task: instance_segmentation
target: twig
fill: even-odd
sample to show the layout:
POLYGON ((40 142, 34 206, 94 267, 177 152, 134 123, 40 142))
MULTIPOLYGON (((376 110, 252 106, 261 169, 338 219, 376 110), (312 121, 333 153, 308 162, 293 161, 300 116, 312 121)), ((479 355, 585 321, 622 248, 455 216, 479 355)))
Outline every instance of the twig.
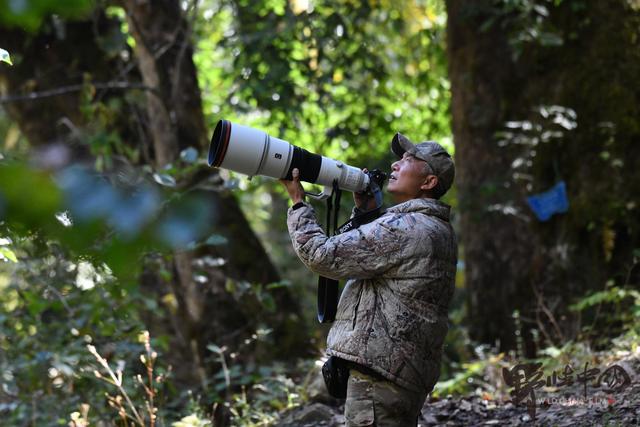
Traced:
POLYGON ((74 315, 74 310, 70 307, 65 298, 55 287, 50 284, 47 283, 46 285, 49 290, 57 296, 69 315, 72 316, 74 315))
MULTIPOLYGON (((142 426, 144 426, 144 421, 137 411, 133 403, 128 395, 122 386, 122 373, 120 372, 116 375, 111 368, 106 360, 98 353, 96 348, 92 345, 87 345, 87 348, 89 351, 105 369, 111 378, 111 382, 116 386, 120 393, 126 400, 131 410, 135 417, 135 421, 139 423, 142 426)), ((98 378, 102 378, 102 376, 96 371, 98 378)))
POLYGON ((543 295, 539 291, 534 284, 532 288, 536 296, 539 306, 548 318, 562 342, 564 340, 564 336, 552 313, 544 303, 543 295))
POLYGON ((221 347, 223 348, 214 348, 214 351, 218 354, 220 362, 222 366, 225 382, 227 395, 229 392, 229 390, 231 386, 230 374, 226 361, 224 353, 226 349, 226 347, 221 347))
POLYGON ((151 349, 150 338, 148 331, 143 332, 144 340, 144 344, 147 357, 143 361, 147 371, 148 386, 143 386, 149 398, 147 402, 147 409, 149 413, 150 421, 150 427, 154 427, 155 425, 154 400, 156 392, 154 387, 153 372, 154 363, 157 357, 157 353, 151 349))
MULTIPOLYGON (((22 95, 11 95, 0 97, 0 104, 4 104, 13 102, 33 100, 38 99, 63 95, 68 93, 80 91, 86 87, 87 87, 87 83, 83 83, 36 92, 32 92, 22 95)), ((140 83, 125 82, 110 82, 102 83, 98 82, 89 84, 97 89, 117 89, 121 90, 132 89, 136 89, 148 91, 159 97, 160 95, 155 88, 152 88, 140 83)))
POLYGON ((546 327, 543 322, 540 314, 540 310, 536 310, 536 320, 539 328, 541 332, 549 343, 549 344, 553 345, 554 341, 551 336, 547 333, 546 328, 546 327))

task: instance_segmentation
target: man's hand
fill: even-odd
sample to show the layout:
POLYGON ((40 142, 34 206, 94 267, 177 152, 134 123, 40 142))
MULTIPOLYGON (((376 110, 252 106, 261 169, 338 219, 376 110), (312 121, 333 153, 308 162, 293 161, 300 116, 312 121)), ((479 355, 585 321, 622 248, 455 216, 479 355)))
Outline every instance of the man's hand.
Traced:
MULTIPOLYGON (((375 197, 369 196, 365 193, 358 193, 354 192, 353 194, 354 202, 357 208, 361 211, 368 211, 376 208, 377 206, 376 202, 375 197)), ((367 173, 369 171, 364 167, 363 172, 367 173)))
POLYGON ((357 208, 361 211, 368 211, 376 208, 377 206, 375 198, 371 196, 369 196, 365 193, 353 193, 354 202, 357 208))
POLYGON ((279 180, 283 185, 287 191, 294 205, 295 204, 304 201, 305 192, 300 182, 299 175, 299 170, 295 167, 292 172, 292 179, 291 181, 283 179, 279 180))

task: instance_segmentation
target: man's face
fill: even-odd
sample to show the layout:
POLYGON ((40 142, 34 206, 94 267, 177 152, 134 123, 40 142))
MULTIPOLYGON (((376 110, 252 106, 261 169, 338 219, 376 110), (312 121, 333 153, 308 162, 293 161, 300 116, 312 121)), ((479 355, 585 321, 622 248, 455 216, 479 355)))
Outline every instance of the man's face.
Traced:
POLYGON ((391 172, 387 189, 394 199, 395 203, 401 203, 416 198, 421 197, 423 191, 431 187, 429 181, 436 177, 433 175, 429 175, 425 172, 426 168, 426 162, 417 158, 410 154, 405 152, 402 158, 391 165, 391 172))

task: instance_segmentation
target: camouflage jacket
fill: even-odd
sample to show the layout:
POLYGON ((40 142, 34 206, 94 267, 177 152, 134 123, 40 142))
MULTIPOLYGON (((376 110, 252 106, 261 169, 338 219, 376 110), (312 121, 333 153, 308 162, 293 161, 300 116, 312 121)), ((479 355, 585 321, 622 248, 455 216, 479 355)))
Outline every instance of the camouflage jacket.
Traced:
POLYGON ((449 206, 435 199, 414 199, 389 208, 378 220, 337 236, 328 237, 317 222, 313 208, 307 204, 295 210, 289 209, 287 222, 294 249, 305 265, 314 272, 335 279, 348 279, 340 298, 336 319, 328 334, 327 353, 368 367, 400 386, 416 391, 431 391, 439 376, 442 347, 448 328, 448 306, 453 292, 457 258, 457 245, 454 233, 449 221, 449 206))

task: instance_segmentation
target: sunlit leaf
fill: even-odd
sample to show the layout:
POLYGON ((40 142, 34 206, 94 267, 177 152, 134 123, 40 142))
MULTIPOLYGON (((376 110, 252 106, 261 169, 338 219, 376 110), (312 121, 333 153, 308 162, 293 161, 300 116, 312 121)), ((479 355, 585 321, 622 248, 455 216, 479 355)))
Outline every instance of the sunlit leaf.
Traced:
POLYGON ((56 221, 54 215, 58 211, 61 200, 60 192, 47 174, 39 171, 33 171, 23 165, 12 164, 10 165, 0 165, 0 198, 5 202, 5 219, 12 223, 17 223, 27 226, 38 228, 49 226, 56 221))
POLYGON ((180 156, 181 160, 187 163, 195 163, 198 157, 198 152, 195 148, 191 147, 189 147, 181 151, 180 156))
POLYGON ((540 33, 539 37, 540 43, 544 46, 559 46, 563 45, 564 41, 562 37, 556 34, 547 32, 542 32, 544 33, 540 33))
POLYGON ((13 65, 12 61, 11 60, 9 52, 1 48, 0 49, 0 62, 4 62, 10 64, 8 65, 13 65))
POLYGON ((166 174, 162 174, 154 173, 153 176, 154 179, 158 184, 169 187, 174 187, 176 186, 176 182, 175 178, 171 176, 166 174))
POLYGON ((14 252, 10 249, 6 247, 0 247, 0 260, 7 260, 16 263, 18 262, 17 258, 14 252))
POLYGON ((209 237, 205 242, 205 244, 214 246, 227 244, 228 243, 228 239, 223 236, 215 234, 209 237))
POLYGON ((218 346, 214 344, 209 344, 208 346, 207 344, 207 349, 213 352, 220 354, 224 352, 225 351, 218 346))

